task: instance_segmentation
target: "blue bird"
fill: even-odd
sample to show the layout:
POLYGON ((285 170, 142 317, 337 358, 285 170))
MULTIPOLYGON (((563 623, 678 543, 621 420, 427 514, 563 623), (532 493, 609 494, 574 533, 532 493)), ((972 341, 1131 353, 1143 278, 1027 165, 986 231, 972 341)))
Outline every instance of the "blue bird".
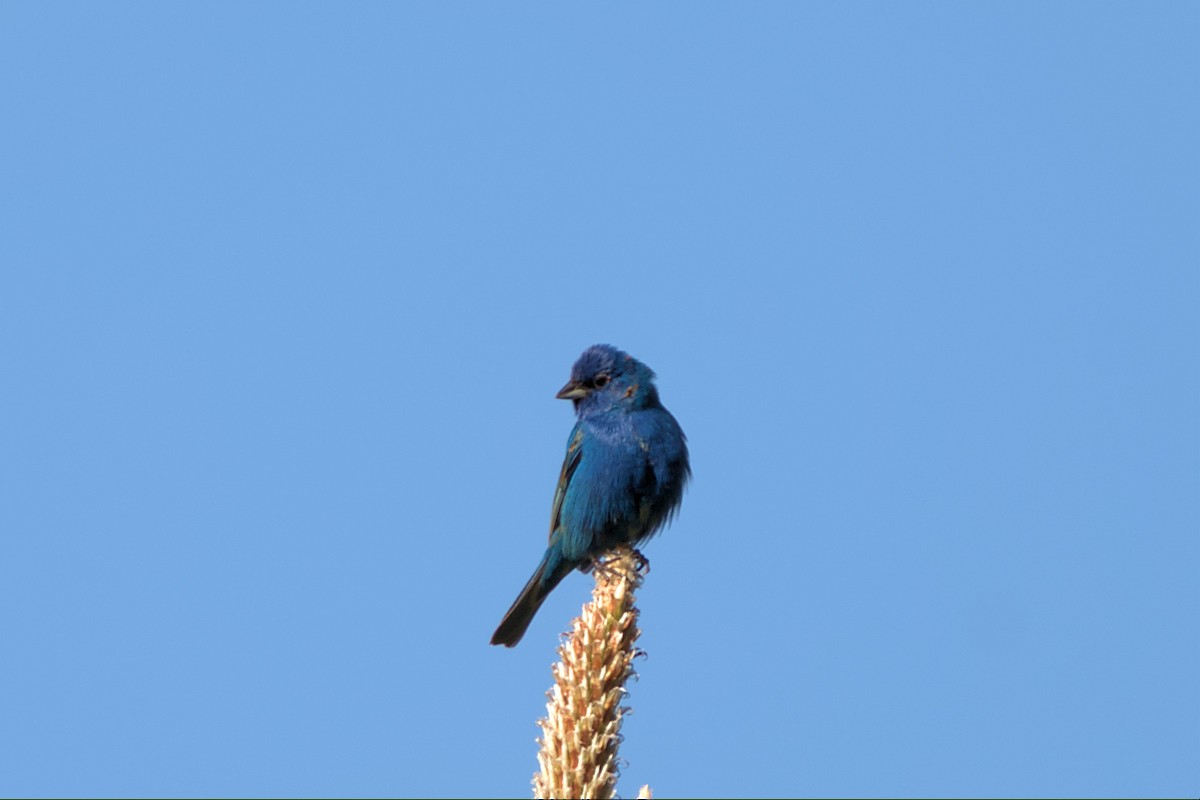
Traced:
POLYGON ((568 439, 566 454, 552 504, 549 543, 542 560, 492 636, 491 644, 517 645, 548 594, 574 569, 589 570, 596 558, 619 544, 634 546, 657 532, 677 512, 690 471, 686 438, 674 417, 661 405, 651 369, 618 348, 601 344, 587 348, 572 367, 570 381, 556 394, 559 399, 571 399, 578 419, 568 439))

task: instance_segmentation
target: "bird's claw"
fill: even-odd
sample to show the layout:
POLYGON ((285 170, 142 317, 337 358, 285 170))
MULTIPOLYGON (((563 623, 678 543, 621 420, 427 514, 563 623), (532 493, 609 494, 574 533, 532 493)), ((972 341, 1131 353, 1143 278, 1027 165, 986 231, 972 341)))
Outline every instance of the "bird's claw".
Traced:
POLYGON ((610 559, 606 558, 599 558, 594 560, 591 566, 591 570, 597 579, 610 580, 614 580, 619 576, 619 572, 612 564, 610 559))

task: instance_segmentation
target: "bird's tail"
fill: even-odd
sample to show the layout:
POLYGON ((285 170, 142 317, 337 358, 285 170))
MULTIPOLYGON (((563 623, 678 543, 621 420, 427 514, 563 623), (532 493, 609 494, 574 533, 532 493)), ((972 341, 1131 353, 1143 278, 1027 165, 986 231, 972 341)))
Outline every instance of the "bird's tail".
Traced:
POLYGON ((548 595, 573 569, 573 565, 559 557, 553 558, 556 554, 552 550, 548 550, 541 562, 504 617, 491 638, 491 645, 502 644, 507 647, 513 647, 521 640, 536 613, 548 595))

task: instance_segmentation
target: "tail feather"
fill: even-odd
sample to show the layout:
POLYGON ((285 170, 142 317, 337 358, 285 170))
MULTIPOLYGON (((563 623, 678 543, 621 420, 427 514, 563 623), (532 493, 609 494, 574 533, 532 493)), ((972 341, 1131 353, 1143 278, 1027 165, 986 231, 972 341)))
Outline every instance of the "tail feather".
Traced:
POLYGON ((491 645, 502 644, 507 647, 513 647, 520 641, 541 605, 550 593, 574 567, 559 560, 553 569, 549 569, 550 553, 548 552, 504 617, 491 638, 491 645))

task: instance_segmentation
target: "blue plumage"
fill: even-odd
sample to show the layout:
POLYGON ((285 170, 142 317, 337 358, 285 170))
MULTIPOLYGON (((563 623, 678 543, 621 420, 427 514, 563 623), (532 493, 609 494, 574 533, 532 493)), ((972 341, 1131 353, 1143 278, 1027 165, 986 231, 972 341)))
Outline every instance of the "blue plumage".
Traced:
POLYGON ((492 636, 491 644, 517 645, 545 597, 575 568, 588 569, 598 556, 620 544, 635 545, 657 532, 677 511, 690 473, 686 438, 677 422, 660 402, 651 369, 626 353, 609 345, 595 345, 585 350, 573 367, 570 380, 556 397, 572 400, 578 419, 567 441, 567 451, 553 500, 548 547, 540 564, 492 636))

